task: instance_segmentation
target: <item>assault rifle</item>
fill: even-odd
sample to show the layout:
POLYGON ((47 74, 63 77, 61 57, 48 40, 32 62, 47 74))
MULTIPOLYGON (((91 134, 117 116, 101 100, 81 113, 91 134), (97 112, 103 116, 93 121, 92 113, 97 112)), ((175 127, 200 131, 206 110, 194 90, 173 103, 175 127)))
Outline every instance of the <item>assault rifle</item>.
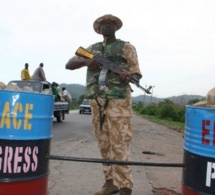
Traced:
MULTIPOLYGON (((107 72, 110 70, 114 72, 115 73, 119 74, 120 72, 125 71, 123 67, 112 62, 106 58, 100 55, 94 55, 82 47, 79 47, 75 53, 78 56, 90 59, 92 59, 96 60, 100 65, 101 63, 102 69, 99 76, 99 86, 101 90, 104 90, 106 87, 106 83, 105 81, 107 72)), ((142 87, 139 83, 139 77, 136 75, 134 74, 130 76, 129 81, 130 82, 134 84, 139 88, 143 90, 145 93, 150 94, 151 94, 150 89, 151 91, 152 86, 146 89, 142 87)))

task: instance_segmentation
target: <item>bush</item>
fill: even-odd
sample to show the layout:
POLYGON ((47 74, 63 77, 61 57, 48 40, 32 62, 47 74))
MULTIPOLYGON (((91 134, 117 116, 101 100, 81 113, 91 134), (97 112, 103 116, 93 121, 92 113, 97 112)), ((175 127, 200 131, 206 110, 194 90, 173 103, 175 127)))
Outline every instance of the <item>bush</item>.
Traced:
POLYGON ((149 106, 142 107, 142 108, 139 113, 142 114, 151 115, 155 115, 156 111, 157 111, 157 107, 153 105, 147 105, 149 106))
POLYGON ((74 110, 79 108, 79 104, 77 100, 76 99, 72 99, 72 102, 70 104, 70 110, 74 110))
POLYGON ((139 113, 143 115, 146 114, 147 110, 146 107, 142 107, 139 113))
POLYGON ((179 121, 180 122, 184 123, 185 121, 185 108, 179 108, 181 109, 177 110, 179 121))
POLYGON ((143 106, 144 105, 138 104, 137 105, 133 105, 133 109, 138 112, 140 112, 142 110, 143 106))
POLYGON ((168 104, 167 104, 165 106, 164 104, 161 108, 160 107, 156 113, 156 116, 157 114, 158 118, 163 119, 175 121, 178 121, 179 119, 177 111, 173 108, 174 107, 168 104))
POLYGON ((139 103, 135 105, 133 105, 133 109, 142 115, 147 115, 155 117, 155 118, 167 120, 171 121, 184 123, 185 121, 185 109, 184 105, 183 107, 179 105, 174 104, 170 101, 166 100, 166 101, 161 102, 158 104, 152 104, 145 106, 141 103, 141 104, 139 103))
POLYGON ((147 116, 148 115, 155 115, 155 114, 157 110, 157 108, 156 107, 152 107, 150 108, 146 111, 147 116))

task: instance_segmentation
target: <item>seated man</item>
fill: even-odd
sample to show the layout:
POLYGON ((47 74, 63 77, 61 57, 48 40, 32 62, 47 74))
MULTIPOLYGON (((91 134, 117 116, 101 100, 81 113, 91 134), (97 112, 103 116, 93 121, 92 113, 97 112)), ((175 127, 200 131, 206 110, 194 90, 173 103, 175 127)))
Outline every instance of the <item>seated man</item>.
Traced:
POLYGON ((66 89, 64 86, 62 89, 62 95, 63 99, 69 103, 69 105, 72 99, 70 94, 66 89))

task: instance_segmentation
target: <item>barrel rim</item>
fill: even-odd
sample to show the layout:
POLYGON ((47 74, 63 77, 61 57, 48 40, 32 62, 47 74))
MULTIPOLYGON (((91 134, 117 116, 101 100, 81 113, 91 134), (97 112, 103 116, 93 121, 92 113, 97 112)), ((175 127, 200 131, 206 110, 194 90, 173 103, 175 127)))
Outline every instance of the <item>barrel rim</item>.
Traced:
POLYGON ((4 183, 17 182, 30 181, 42 178, 48 176, 50 173, 50 171, 49 171, 45 173, 37 176, 29 177, 18 178, 17 180, 17 178, 13 179, 7 178, 1 179, 0 177, 0 182, 4 183))
POLYGON ((54 95, 52 94, 41 93, 37 92, 27 91, 22 91, 8 90, 0 89, 0 92, 6 93, 10 93, 19 94, 17 93, 25 94, 27 93, 28 94, 36 95, 39 96, 37 95, 41 96, 41 95, 53 97, 54 99, 54 95))
POLYGON ((186 108, 190 108, 204 110, 215 110, 215 108, 204 107, 200 107, 189 105, 185 105, 186 108))

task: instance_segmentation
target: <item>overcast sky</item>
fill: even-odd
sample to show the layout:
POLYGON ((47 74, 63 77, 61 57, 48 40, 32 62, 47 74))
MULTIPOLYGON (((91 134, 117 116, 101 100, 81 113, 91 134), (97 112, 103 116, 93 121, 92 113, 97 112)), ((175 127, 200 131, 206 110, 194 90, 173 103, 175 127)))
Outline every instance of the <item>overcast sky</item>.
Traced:
MULTIPOLYGON (((24 67, 25 62, 29 63, 29 69, 31 76, 42 61, 44 64, 44 70, 48 81, 53 82, 72 84, 80 84, 85 85, 86 68, 79 69, 74 71, 66 70, 65 65, 70 58, 72 57, 79 46, 87 47, 91 44, 97 42, 102 41, 102 36, 94 32, 92 25, 95 19, 105 14, 112 14, 118 16, 123 22, 123 26, 120 30, 116 32, 116 37, 129 42, 136 47, 138 55, 140 67, 143 77, 140 83, 143 87, 154 85, 153 96, 161 98, 186 94, 193 95, 201 95, 205 96, 210 89, 214 87, 215 79, 215 0, 134 0, 130 1, 110 0, 106 1, 96 0, 0 0, 0 58, 1 68, 0 75, 1 81, 7 84, 10 80, 20 79, 20 72, 24 67)), ((134 86, 133 97, 144 93, 134 86)))

